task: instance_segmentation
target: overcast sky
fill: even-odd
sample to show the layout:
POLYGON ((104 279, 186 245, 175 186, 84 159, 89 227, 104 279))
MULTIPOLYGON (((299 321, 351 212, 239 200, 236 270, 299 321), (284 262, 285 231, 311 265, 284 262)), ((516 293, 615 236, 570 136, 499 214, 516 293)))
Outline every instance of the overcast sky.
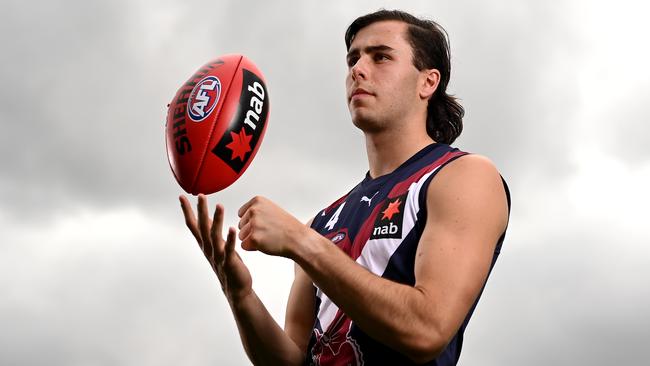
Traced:
MULTIPOLYGON (((344 30, 355 17, 382 7, 403 9, 438 21, 450 34, 452 53, 451 90, 466 108, 465 129, 455 146, 491 157, 511 186, 513 205, 510 227, 503 250, 467 332, 460 365, 648 365, 647 344, 650 339, 650 239, 648 221, 650 176, 649 117, 650 87, 649 6, 634 1, 475 1, 153 1, 26 1, 4 0, 0 23, 0 365, 248 365, 233 319, 213 273, 184 225, 177 197, 181 192, 167 163, 164 139, 165 108, 182 82, 207 61, 224 53, 245 53, 266 75, 272 106, 267 133, 257 156, 244 176, 228 189, 210 197, 210 204, 225 203, 228 225, 237 226, 235 211, 253 195, 266 195, 304 222, 363 178, 368 168, 362 134, 353 127, 344 101, 344 30)), ((241 253, 252 272, 256 291, 281 325, 292 275, 292 262, 255 253, 241 253)))

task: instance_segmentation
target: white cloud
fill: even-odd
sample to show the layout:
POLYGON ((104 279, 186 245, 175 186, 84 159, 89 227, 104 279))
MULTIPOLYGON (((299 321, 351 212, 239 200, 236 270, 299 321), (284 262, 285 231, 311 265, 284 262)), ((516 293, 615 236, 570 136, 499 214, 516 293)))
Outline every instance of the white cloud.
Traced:
MULTIPOLYGON (((177 225, 157 221, 148 214, 133 208, 111 211, 80 210, 63 215, 52 222, 35 230, 32 226, 6 220, 0 223, 4 243, 0 251, 0 291, 4 294, 0 304, 2 310, 0 318, 5 330, 0 338, 4 350, 0 358, 3 364, 41 364, 46 360, 53 364, 79 365, 86 364, 156 365, 222 363, 245 365, 246 361, 227 303, 223 297, 216 278, 184 225, 179 207, 177 225)), ((265 257, 258 253, 241 253, 255 277, 255 287, 279 322, 283 325, 284 308, 293 274, 292 264, 282 259, 265 257)))

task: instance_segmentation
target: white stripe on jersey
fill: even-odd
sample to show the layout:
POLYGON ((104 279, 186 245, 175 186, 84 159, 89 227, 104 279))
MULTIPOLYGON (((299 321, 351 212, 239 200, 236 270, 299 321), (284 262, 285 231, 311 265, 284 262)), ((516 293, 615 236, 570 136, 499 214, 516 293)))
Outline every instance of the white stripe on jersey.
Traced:
POLYGON ((404 237, 408 235, 415 225, 416 218, 419 211, 419 195, 422 186, 428 177, 439 168, 437 168, 426 174, 418 181, 411 184, 407 197, 404 209, 402 228, 402 238, 385 238, 369 240, 364 247, 361 254, 356 261, 376 275, 382 276, 390 259, 402 242, 404 237))
POLYGON ((330 298, 317 287, 316 296, 320 298, 321 300, 318 316, 323 332, 327 331, 327 330, 337 313, 339 309, 337 305, 332 302, 330 298))
MULTIPOLYGON (((415 225, 418 213, 420 209, 419 202, 420 191, 426 180, 440 167, 436 167, 435 169, 421 177, 417 182, 412 183, 409 187, 403 214, 402 231, 402 238, 385 238, 368 240, 356 262, 369 270, 378 276, 382 276, 392 256, 402 242, 404 237, 408 235, 415 225)), ((333 303, 331 299, 316 286, 317 290, 316 294, 321 300, 318 316, 323 331, 327 331, 336 314, 339 309, 337 305, 333 303)))

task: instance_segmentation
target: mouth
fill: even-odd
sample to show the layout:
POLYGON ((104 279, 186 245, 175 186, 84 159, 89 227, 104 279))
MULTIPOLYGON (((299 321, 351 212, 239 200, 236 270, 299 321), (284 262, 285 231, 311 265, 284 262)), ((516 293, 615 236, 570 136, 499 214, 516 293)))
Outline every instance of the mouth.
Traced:
POLYGON ((357 88, 355 89, 354 89, 349 98, 350 100, 351 101, 355 99, 358 99, 367 96, 373 96, 374 94, 362 88, 357 88))

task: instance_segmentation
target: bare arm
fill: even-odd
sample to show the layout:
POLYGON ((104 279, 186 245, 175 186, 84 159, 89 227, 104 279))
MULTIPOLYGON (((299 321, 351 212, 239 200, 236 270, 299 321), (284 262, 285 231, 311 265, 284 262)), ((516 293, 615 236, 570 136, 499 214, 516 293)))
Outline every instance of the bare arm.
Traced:
POLYGON ((499 174, 489 160, 476 155, 468 155, 455 160, 438 173, 427 191, 427 222, 416 253, 415 266, 416 286, 402 285, 375 275, 353 261, 327 239, 303 225, 291 215, 263 197, 254 197, 239 210, 242 248, 290 258, 300 265, 315 284, 321 289, 360 327, 373 338, 402 353, 416 362, 423 362, 436 358, 456 332, 479 293, 487 275, 495 244, 505 228, 507 220, 507 206, 505 194, 499 174))
POLYGON ((221 205, 217 205, 213 220, 209 220, 206 197, 199 194, 198 203, 198 222, 187 199, 183 195, 180 199, 187 226, 196 239, 216 274, 229 303, 238 327, 243 346, 250 360, 256 365, 303 365, 309 334, 313 321, 313 296, 310 292, 312 282, 306 282, 304 273, 297 273, 292 288, 287 309, 286 333, 278 325, 253 290, 250 273, 235 250, 235 229, 230 227, 226 241, 221 236, 223 222, 224 210, 221 205), (308 299, 311 299, 311 308, 307 309, 310 305, 308 299), (308 318, 311 311, 311 320, 308 318))
POLYGON ((315 297, 313 283, 301 267, 295 264, 295 277, 288 300, 285 319, 285 331, 298 347, 301 350, 304 360, 315 321, 315 297))
POLYGON ((309 238, 287 250, 289 254, 306 272, 311 278, 358 326, 375 339, 401 352, 416 362, 423 362, 436 358, 456 332, 479 293, 488 273, 495 244, 505 228, 507 220, 507 207, 505 195, 499 174, 488 160, 479 156, 471 155, 456 160, 443 169, 432 182, 427 193, 427 222, 416 253, 415 268, 416 283, 413 287, 400 284, 376 276, 359 265, 313 230, 303 236, 309 238))
POLYGON ((256 365, 303 365, 305 358, 306 350, 309 339, 309 331, 305 334, 304 330, 307 324, 311 332, 311 325, 300 315, 307 314, 302 306, 306 305, 297 300, 301 291, 299 280, 295 279, 293 284, 289 302, 295 304, 291 307, 288 306, 284 331, 268 312, 264 305, 254 293, 248 298, 231 305, 242 342, 251 362, 256 365))

